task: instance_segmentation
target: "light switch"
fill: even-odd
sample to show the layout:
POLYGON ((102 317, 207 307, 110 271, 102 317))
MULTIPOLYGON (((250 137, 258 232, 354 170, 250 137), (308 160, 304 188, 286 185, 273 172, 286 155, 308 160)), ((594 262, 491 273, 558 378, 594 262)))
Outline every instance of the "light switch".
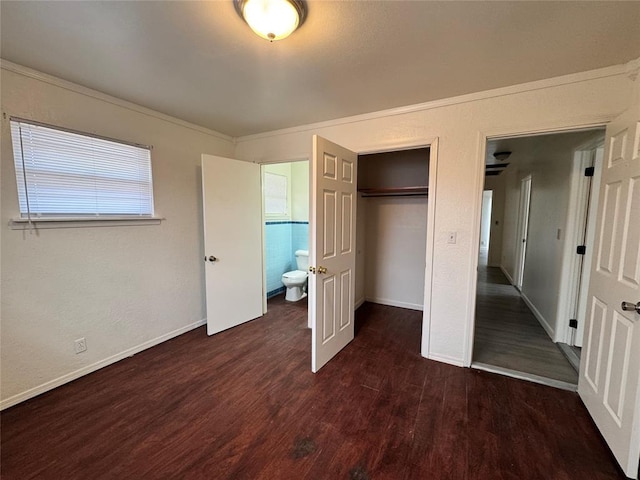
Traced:
POLYGON ((449 232, 448 234, 448 238, 447 243, 450 244, 456 244, 457 240, 457 232, 449 232))

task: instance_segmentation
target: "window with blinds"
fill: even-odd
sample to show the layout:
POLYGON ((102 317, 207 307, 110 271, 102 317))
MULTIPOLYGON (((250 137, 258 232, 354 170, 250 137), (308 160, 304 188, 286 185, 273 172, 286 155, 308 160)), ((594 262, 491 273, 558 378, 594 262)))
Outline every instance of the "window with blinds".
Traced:
POLYGON ((288 215, 288 193, 287 176, 281 175, 266 172, 264 175, 265 205, 265 214, 269 216, 273 216, 277 215, 282 216, 288 215))
POLYGON ((63 218, 116 217, 149 218, 154 216, 150 148, 102 138, 23 120, 10 119, 20 212, 22 217, 35 218, 58 217, 63 218))

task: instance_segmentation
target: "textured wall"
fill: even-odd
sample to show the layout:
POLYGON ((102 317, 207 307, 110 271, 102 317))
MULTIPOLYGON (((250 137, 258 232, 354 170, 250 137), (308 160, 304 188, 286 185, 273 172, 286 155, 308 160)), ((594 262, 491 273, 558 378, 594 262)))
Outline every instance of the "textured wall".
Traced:
POLYGON ((414 309, 422 311, 424 300, 427 210, 427 199, 423 197, 373 197, 366 199, 365 231, 357 233, 366 235, 365 272, 365 298, 373 302, 414 309))
POLYGON ((435 233, 430 310, 426 317, 429 335, 423 335, 423 352, 431 358, 461 365, 469 362, 473 329, 477 256, 484 155, 483 135, 502 135, 605 122, 627 107, 632 89, 632 84, 621 68, 544 81, 422 106, 304 126, 237 139, 236 158, 253 161, 265 161, 278 158, 311 158, 312 136, 317 134, 357 152, 394 149, 408 145, 420 145, 438 139, 437 190, 430 200, 435 200, 435 233), (457 232, 457 244, 447 244, 448 232, 457 232))
POLYGON ((1 237, 2 259, 2 323, 1 366, 3 407, 70 380, 143 347, 194 327, 205 318, 200 161, 202 152, 232 157, 233 145, 229 139, 112 102, 104 97, 98 98, 2 69, 2 111, 11 115, 128 141, 151 145, 155 206, 158 216, 167 218, 160 225, 49 229, 29 233, 10 229, 7 225, 10 219, 19 215, 8 118, 2 121, 1 237), (81 354, 74 353, 74 339, 86 337, 87 351, 81 354))

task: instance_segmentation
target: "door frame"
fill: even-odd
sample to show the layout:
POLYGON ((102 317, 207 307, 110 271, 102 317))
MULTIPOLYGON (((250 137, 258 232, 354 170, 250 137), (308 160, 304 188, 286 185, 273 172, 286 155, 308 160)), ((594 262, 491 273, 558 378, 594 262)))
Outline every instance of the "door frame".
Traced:
MULTIPOLYGON (((270 165, 300 162, 305 161, 310 162, 310 156, 306 157, 299 157, 284 159, 274 159, 256 162, 260 167, 261 208, 262 234, 262 271, 263 293, 263 314, 267 314, 267 292, 266 265, 266 220, 264 196, 264 167, 270 165)), ((308 319, 308 328, 311 328, 311 323, 308 319)), ((309 192, 309 199, 311 195, 311 192, 309 192)))
POLYGON ((469 283, 467 303, 469 307, 467 313, 468 318, 464 349, 464 361, 463 366, 470 367, 472 363, 476 320, 475 316, 477 287, 477 275, 479 259, 480 224, 481 220, 482 194, 484 189, 486 149, 488 140, 500 138, 519 137, 556 133, 571 132, 601 128, 606 128, 607 124, 615 117, 611 115, 594 117, 591 122, 581 123, 570 123, 555 125, 544 123, 528 129, 520 129, 516 127, 505 127, 498 129, 478 132, 477 142, 475 199, 471 208, 474 213, 474 218, 471 233, 472 237, 471 248, 471 261, 469 265, 469 283))
MULTIPOLYGON (((489 251, 491 247, 491 243, 490 239, 492 227, 493 205, 493 195, 494 191, 490 189, 483 190, 483 195, 481 217, 481 233, 480 240, 482 243, 482 222, 487 221, 484 210, 485 198, 488 198, 488 202, 489 206, 488 211, 488 231, 486 232, 487 236, 487 243, 485 248, 487 252, 487 264, 488 262, 489 251)), ((479 250, 482 251, 482 245, 479 250)))
POLYGON ((520 200, 518 212, 517 234, 516 241, 516 259, 514 279, 516 288, 521 292, 524 280, 524 272, 526 264, 526 252, 528 245, 529 222, 532 186, 532 175, 530 174, 520 180, 520 200))
POLYGON ((392 143, 383 147, 375 146, 367 146, 355 149, 351 148, 358 156, 364 155, 425 148, 429 148, 429 167, 426 238, 425 279, 421 336, 421 355, 425 358, 430 358, 430 335, 432 300, 433 268, 433 257, 435 237, 435 215, 438 148, 438 136, 428 140, 392 143))
MULTIPOLYGON (((571 179, 570 194, 563 252, 562 267, 557 318, 561 321, 566 318, 566 328, 556 328, 556 337, 554 341, 574 346, 579 331, 583 332, 586 309, 586 297, 589 280, 595 237, 595 229, 602 162, 598 157, 598 150, 601 155, 604 148, 604 129, 602 140, 592 141, 578 147, 574 151, 574 156, 571 179), (581 265, 575 248, 584 240, 587 250, 581 265), (590 179, 584 175, 585 167, 594 166, 594 174, 590 179), (571 318, 576 318, 580 324, 577 330, 568 325, 571 318)), ((563 324, 558 322, 558 326, 563 324)))

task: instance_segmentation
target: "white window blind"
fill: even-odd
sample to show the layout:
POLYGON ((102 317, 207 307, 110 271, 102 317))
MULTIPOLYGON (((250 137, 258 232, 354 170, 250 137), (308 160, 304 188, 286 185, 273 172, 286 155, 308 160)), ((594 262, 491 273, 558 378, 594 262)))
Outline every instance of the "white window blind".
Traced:
POLYGON ((287 176, 269 173, 265 173, 265 214, 270 215, 288 215, 287 200, 287 192, 288 188, 287 181, 287 176))
POLYGON ((110 217, 131 216, 136 218, 153 216, 153 199, 150 148, 68 131, 22 120, 10 119, 20 212, 22 217, 110 217))

